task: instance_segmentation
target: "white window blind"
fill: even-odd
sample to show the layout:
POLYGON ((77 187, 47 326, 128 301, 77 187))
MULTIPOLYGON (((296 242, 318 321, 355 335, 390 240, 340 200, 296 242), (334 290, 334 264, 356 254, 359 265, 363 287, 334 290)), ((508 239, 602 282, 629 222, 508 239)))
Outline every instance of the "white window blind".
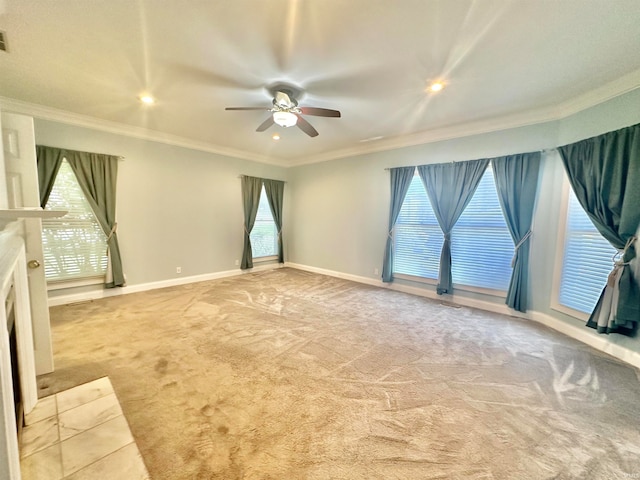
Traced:
POLYGON ((55 281, 72 280, 105 275, 107 263, 106 249, 107 251, 106 238, 85 197, 69 164, 63 160, 46 206, 45 210, 67 210, 68 214, 61 218, 43 219, 42 226, 43 249, 45 264, 45 274, 47 281, 55 281))
POLYGON ((278 255, 277 236, 277 230, 269 205, 264 186, 261 191, 258 210, 255 223, 250 235, 250 239, 252 248, 253 258, 278 255))
POLYGON ((559 303, 572 309, 586 313, 591 313, 603 289, 613 265, 613 260, 616 250, 597 230, 579 203, 572 189, 570 189, 568 204, 561 282, 559 292, 559 303))
POLYGON ((452 275, 453 283, 470 286, 504 291, 508 289, 512 270, 511 263, 514 252, 514 245, 506 224, 498 198, 492 169, 490 164, 486 170, 473 197, 458 220, 452 231, 451 249, 452 255, 452 275))
POLYGON ((398 217, 394 230, 394 259, 393 272, 398 273, 432 279, 438 279, 440 253, 444 239, 421 179, 416 171, 398 217))

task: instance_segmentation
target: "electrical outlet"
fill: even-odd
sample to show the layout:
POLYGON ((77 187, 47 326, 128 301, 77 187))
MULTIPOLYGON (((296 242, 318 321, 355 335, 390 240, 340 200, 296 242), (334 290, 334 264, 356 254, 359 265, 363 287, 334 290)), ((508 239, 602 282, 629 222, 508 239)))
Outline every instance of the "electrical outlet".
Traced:
POLYGON ((179 274, 181 273, 181 267, 176 267, 176 273, 179 274))
POLYGON ((240 261, 236 259, 235 261, 235 265, 238 266, 240 265, 240 261))
POLYGON ((378 275, 379 274, 379 270, 378 268, 374 268, 374 275, 378 275))

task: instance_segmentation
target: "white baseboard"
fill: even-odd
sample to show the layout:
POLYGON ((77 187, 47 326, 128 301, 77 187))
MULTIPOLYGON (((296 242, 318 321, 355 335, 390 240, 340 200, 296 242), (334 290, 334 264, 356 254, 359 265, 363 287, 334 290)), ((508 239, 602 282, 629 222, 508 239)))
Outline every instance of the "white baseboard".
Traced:
POLYGON ((336 271, 289 262, 285 262, 285 267, 287 267, 334 277, 344 279, 375 286, 383 287, 387 285, 380 280, 370 278, 336 271))
POLYGON ((293 263, 286 262, 285 266, 311 272, 353 281, 365 284, 416 295, 459 305, 531 320, 542 324, 637 368, 640 368, 640 353, 609 341, 608 337, 597 333, 591 329, 574 325, 541 312, 533 311, 522 313, 511 309, 506 305, 502 305, 491 302, 452 295, 439 295, 431 290, 415 287, 385 283, 379 280, 361 276, 293 263))
POLYGON ((542 324, 607 354, 640 369, 640 353, 610 341, 608 335, 599 334, 593 329, 586 327, 577 326, 555 318, 547 314, 535 311, 530 311, 527 318, 542 324))
POLYGON ((294 263, 287 262, 285 266, 297 269, 344 279, 379 287, 392 290, 424 297, 448 303, 454 303, 458 305, 477 308, 507 315, 520 316, 519 312, 512 310, 505 305, 466 297, 458 295, 438 295, 435 291, 424 288, 410 286, 392 283, 386 283, 376 279, 350 274, 294 263))
POLYGON ((98 289, 85 292, 52 297, 47 300, 50 307, 93 300, 115 296, 140 292, 169 287, 230 277, 241 275, 249 273, 282 268, 284 264, 268 264, 255 267, 251 269, 245 270, 238 269, 178 278, 108 289, 98 289))

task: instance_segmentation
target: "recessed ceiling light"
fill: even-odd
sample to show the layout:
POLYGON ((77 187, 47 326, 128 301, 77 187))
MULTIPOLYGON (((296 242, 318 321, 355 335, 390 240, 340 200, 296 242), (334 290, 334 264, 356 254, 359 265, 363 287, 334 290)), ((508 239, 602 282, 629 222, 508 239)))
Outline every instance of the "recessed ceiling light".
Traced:
POLYGON ((437 92, 441 91, 444 87, 444 84, 441 82, 435 82, 431 84, 428 89, 432 92, 437 92))
POLYGON ((145 104, 150 105, 155 103, 155 99, 151 96, 147 94, 146 94, 139 96, 140 101, 145 104))
POLYGON ((273 134, 272 139, 277 141, 278 140, 280 139, 280 135, 276 133, 277 134, 273 134))

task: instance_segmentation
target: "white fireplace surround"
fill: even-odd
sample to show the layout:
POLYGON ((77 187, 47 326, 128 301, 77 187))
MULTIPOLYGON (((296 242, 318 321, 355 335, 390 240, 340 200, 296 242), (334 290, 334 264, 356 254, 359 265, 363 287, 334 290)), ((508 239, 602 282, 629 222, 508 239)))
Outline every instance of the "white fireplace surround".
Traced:
POLYGON ((9 337, 7 329, 7 314, 11 307, 14 311, 21 393, 25 415, 30 412, 37 402, 37 391, 32 329, 27 278, 25 248, 23 239, 21 235, 22 221, 11 222, 0 234, 0 291, 2 295, 2 304, 0 308, 0 479, 17 480, 21 478, 12 378, 9 337))

